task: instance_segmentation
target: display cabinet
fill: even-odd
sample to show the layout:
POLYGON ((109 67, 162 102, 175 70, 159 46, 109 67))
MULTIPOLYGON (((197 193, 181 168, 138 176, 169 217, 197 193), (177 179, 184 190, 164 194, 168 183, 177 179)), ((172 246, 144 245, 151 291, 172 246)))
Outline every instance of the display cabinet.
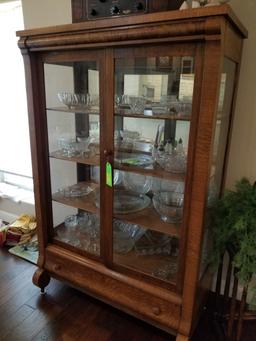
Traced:
POLYGON ((207 214, 214 200, 223 188, 239 69, 243 40, 247 33, 228 5, 197 9, 147 14, 18 32, 19 44, 25 62, 37 221, 38 221, 39 254, 38 269, 32 279, 43 291, 52 275, 106 302, 177 336, 177 340, 189 340, 211 284, 211 275, 207 261, 210 248, 210 223, 207 214))

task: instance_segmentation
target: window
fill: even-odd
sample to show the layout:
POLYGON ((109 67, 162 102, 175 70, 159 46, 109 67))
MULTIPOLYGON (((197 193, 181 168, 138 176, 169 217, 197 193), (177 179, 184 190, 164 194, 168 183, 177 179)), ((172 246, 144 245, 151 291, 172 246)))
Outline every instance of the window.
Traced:
POLYGON ((2 182, 12 183, 25 188, 31 187, 32 172, 30 150, 28 122, 27 113, 25 80, 23 60, 17 44, 16 31, 24 28, 21 1, 8 1, 0 2, 0 39, 1 43, 0 66, 0 99, 1 103, 0 110, 0 169, 2 182))

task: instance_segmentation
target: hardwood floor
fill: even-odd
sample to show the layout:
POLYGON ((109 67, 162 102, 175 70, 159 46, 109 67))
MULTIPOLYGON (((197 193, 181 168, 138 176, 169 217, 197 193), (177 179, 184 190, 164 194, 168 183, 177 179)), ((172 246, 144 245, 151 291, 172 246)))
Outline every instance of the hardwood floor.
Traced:
MULTIPOLYGON (((10 255, 6 249, 0 249, 0 340, 9 341, 54 341, 58 340, 69 341, 77 340, 100 341, 173 341, 173 337, 155 328, 86 295, 58 281, 52 279, 48 287, 46 295, 41 295, 39 289, 32 284, 31 279, 36 266, 17 257, 10 255)), ((192 341, 211 341, 222 340, 217 335, 213 324, 204 315, 201 321, 192 341)), ((251 341, 256 340, 256 323, 251 323, 244 328, 248 336, 244 335, 242 341, 251 341)))

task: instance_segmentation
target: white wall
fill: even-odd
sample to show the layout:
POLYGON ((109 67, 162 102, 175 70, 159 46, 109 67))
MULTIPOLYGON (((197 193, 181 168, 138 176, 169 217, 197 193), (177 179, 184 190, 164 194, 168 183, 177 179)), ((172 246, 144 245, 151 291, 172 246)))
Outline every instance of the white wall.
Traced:
POLYGON ((23 13, 24 17, 24 24, 26 29, 57 25, 72 23, 71 5, 71 0, 22 0, 23 13))
MULTIPOLYGON (((42 0, 44 1, 36 0, 22 0, 24 24, 25 29, 47 26, 57 25, 62 24, 67 24, 72 22, 71 7, 71 0, 42 0)), ((0 199, 0 216, 4 219, 12 221, 14 217, 23 213, 34 214, 34 206, 30 204, 24 203, 16 203, 8 199, 0 199)))
POLYGON ((243 23, 247 28, 249 32, 249 39, 245 40, 244 45, 237 101, 234 122, 228 168, 227 178, 226 187, 232 187, 234 182, 244 176, 248 177, 253 183, 256 179, 256 69, 255 65, 256 57, 256 27, 255 23, 256 11, 256 0, 231 0, 231 4, 235 12, 243 23))

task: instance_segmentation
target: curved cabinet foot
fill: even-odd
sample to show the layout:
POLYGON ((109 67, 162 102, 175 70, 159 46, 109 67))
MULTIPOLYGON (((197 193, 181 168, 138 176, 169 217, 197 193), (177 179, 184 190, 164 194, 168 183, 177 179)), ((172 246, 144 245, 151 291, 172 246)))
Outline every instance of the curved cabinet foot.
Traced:
POLYGON ((32 280, 33 284, 37 286, 41 289, 41 293, 44 294, 45 292, 44 290, 47 285, 48 285, 50 281, 50 277, 48 273, 43 269, 37 269, 34 274, 32 280))
POLYGON ((183 334, 178 334, 176 337, 176 341, 189 341, 189 337, 187 336, 181 335, 183 334))

